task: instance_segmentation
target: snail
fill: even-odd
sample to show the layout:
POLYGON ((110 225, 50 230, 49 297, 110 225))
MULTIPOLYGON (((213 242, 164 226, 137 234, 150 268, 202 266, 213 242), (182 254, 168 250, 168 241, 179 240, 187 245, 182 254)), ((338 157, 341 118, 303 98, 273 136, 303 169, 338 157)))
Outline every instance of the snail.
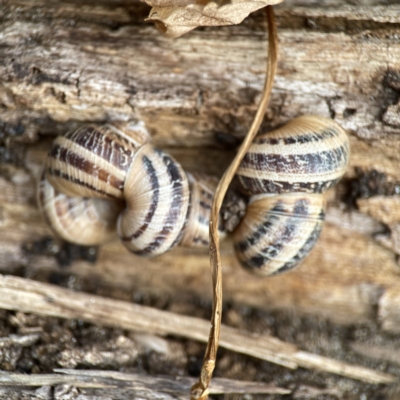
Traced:
MULTIPOLYGON (((38 190, 38 203, 46 219, 57 235, 68 241, 83 245, 95 245, 104 243, 115 237, 115 229, 124 245, 135 254, 146 256, 155 256, 163 253, 180 243, 185 246, 208 246, 208 229, 212 199, 218 181, 214 178, 199 174, 187 174, 173 158, 150 143, 150 137, 142 124, 123 124, 102 126, 86 125, 75 131, 56 138, 49 152, 38 190)), ((220 232, 223 237, 226 231, 221 223, 220 232)))
POLYGON ((255 273, 263 275, 273 275, 290 270, 297 266, 311 250, 320 235, 324 218, 324 202, 323 193, 338 182, 345 172, 349 158, 349 142, 346 134, 340 126, 330 119, 313 116, 302 116, 291 121, 282 127, 271 132, 256 137, 238 168, 237 175, 241 190, 251 196, 245 216, 234 232, 234 245, 236 254, 243 267, 255 273))
MULTIPOLYGON (((135 254, 149 256, 159 255, 179 244, 186 246, 209 246, 208 229, 213 196, 218 182, 216 178, 198 174, 189 174, 169 155, 153 146, 143 125, 121 124, 98 127, 89 125, 55 140, 49 154, 39 187, 39 204, 47 220, 59 236, 74 243, 86 245, 100 244, 113 239, 116 230, 124 245, 135 254)), ((256 138, 241 163, 236 175, 241 190, 251 197, 244 217, 236 229, 237 222, 229 230, 234 230, 234 246, 237 257, 245 268, 258 274, 269 275, 283 272, 296 267, 312 249, 321 232, 325 206, 323 193, 341 179, 347 167, 349 155, 349 145, 346 133, 332 120, 314 116, 302 116, 274 131, 256 138)), ((227 230, 220 218, 219 234, 224 238, 227 230)))
POLYGON ((38 203, 48 224, 58 236, 69 242, 75 243, 86 246, 98 245, 113 240, 116 236, 116 223, 118 216, 122 209, 122 205, 118 202, 111 201, 107 199, 86 197, 70 197, 60 192, 53 187, 46 178, 46 174, 43 173, 40 180, 38 190, 38 203))

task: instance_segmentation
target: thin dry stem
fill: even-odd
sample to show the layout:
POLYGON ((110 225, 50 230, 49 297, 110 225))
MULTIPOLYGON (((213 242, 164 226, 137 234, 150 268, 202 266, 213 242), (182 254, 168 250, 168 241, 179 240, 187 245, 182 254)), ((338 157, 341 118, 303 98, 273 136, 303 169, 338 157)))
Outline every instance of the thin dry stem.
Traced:
POLYGON ((272 6, 268 6, 266 9, 268 24, 268 58, 265 83, 264 85, 262 98, 253 122, 236 156, 224 174, 220 181, 215 194, 211 211, 210 228, 210 262, 212 270, 213 290, 213 305, 210 334, 208 343, 199 380, 192 388, 191 395, 191 399, 195 400, 199 399, 204 400, 208 398, 208 388, 215 365, 220 333, 222 310, 222 271, 219 244, 218 222, 219 214, 222 204, 228 188, 238 168, 241 161, 248 150, 261 125, 270 97, 277 68, 278 48, 278 42, 276 25, 272 6))

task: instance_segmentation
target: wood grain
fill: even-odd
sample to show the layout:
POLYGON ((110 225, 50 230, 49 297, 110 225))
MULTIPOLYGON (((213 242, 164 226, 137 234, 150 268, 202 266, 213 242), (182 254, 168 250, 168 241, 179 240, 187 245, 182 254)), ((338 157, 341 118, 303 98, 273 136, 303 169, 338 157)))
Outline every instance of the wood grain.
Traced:
MULTIPOLYGON (((187 377, 175 377, 175 380, 165 376, 150 376, 135 374, 129 374, 112 371, 86 370, 78 371, 79 370, 58 369, 56 374, 40 374, 30 375, 7 373, 0 375, 0 386, 13 386, 15 387, 72 385, 79 388, 118 389, 122 390, 128 388, 137 392, 143 391, 149 399, 167 394, 178 395, 184 395, 188 393, 190 385, 194 383, 194 379, 187 377)), ((213 382, 210 388, 210 394, 235 393, 258 393, 281 394, 289 394, 290 390, 281 388, 271 385, 259 383, 234 381, 229 379, 221 379, 216 378, 213 382)))
MULTIPOLYGON (((206 343, 209 336, 209 322, 201 319, 177 314, 129 303, 86 294, 73 292, 51 285, 14 277, 0 276, 0 308, 62 318, 82 320, 105 326, 112 326, 134 331, 162 335, 173 335, 200 341, 206 343)), ((300 367, 320 370, 371 383, 391 383, 397 380, 395 376, 379 372, 360 366, 350 364, 300 350, 294 345, 266 335, 255 335, 222 325, 221 329, 220 346, 230 350, 245 354, 293 369, 300 367)))
MULTIPOLYGON (((0 225, 0 272, 41 279, 53 273, 74 277, 97 293, 119 298, 129 298, 132 292, 175 294, 211 299, 207 251, 179 249, 157 259, 139 259, 125 251, 117 242, 100 248, 95 268, 85 261, 75 261, 69 270, 60 271, 56 257, 64 244, 54 241, 50 250, 38 254, 31 250, 51 233, 38 212, 35 200, 35 182, 49 144, 47 137, 62 134, 86 121, 99 122, 140 118, 145 121, 156 144, 167 149, 189 170, 212 173, 221 176, 252 119, 261 90, 265 65, 266 34, 262 13, 256 13, 239 26, 199 29, 175 41, 162 38, 153 26, 143 22, 149 7, 137 1, 50 1, 19 0, 1 4, 0 75, 0 225)), ((316 313, 347 324, 379 319, 383 329, 400 332, 400 321, 397 314, 400 282, 398 261, 400 229, 392 216, 398 215, 400 144, 398 111, 400 95, 400 8, 396 2, 384 6, 377 0, 362 6, 340 1, 308 2, 291 0, 275 8, 279 24, 280 60, 270 107, 264 121, 263 130, 276 126, 302 113, 311 113, 332 117, 349 132, 351 144, 350 168, 342 184, 330 194, 327 221, 315 250, 299 269, 285 275, 263 280, 242 271, 234 257, 229 240, 222 248, 225 300, 262 308, 293 308, 304 313, 316 313)))

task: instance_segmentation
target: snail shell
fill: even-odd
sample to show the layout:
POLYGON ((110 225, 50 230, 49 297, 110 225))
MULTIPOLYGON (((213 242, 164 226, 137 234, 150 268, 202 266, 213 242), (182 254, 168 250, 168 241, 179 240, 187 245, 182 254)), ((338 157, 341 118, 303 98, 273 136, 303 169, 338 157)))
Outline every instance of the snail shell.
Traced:
POLYGON ((237 175, 244 191, 251 195, 266 193, 288 193, 295 192, 322 193, 337 183, 343 175, 347 167, 349 154, 349 144, 347 136, 343 129, 335 122, 326 118, 308 115, 294 119, 282 127, 269 133, 256 137, 238 169, 237 175))
POLYGON ((85 125, 75 131, 71 131, 64 136, 58 136, 54 141, 46 159, 45 166, 38 188, 38 204, 49 225, 58 236, 70 242, 82 245, 95 245, 102 244, 116 237, 116 221, 123 207, 123 184, 127 171, 137 150, 151 139, 142 122, 129 122, 103 126, 85 125))
MULTIPOLYGON (((218 184, 218 179, 214 177, 199 173, 195 174, 187 174, 188 176, 190 188, 190 201, 187 220, 184 235, 181 242, 181 245, 189 247, 204 247, 209 246, 209 226, 212 203, 215 191, 218 184)), ((219 226, 219 232, 220 238, 224 238, 226 235, 226 227, 221 224, 219 226)))
POLYGON ((124 187, 124 197, 128 206, 121 215, 118 221, 118 233, 125 246, 136 254, 154 256, 163 253, 178 244, 182 236, 182 232, 186 219, 189 202, 189 185, 187 177, 181 166, 171 157, 162 151, 148 144, 138 150, 128 172, 124 187))
POLYGON ((70 242, 87 246, 96 245, 110 241, 116 237, 116 222, 118 215, 121 211, 121 205, 119 202, 96 198, 70 197, 57 191, 47 180, 45 174, 43 174, 39 184, 38 195, 38 204, 49 225, 58 236, 70 242))
POLYGON ((347 136, 343 129, 332 120, 314 116, 304 116, 293 120, 279 129, 256 138, 242 161, 237 173, 243 191, 253 196, 244 218, 234 234, 234 245, 237 256, 244 267, 260 274, 267 275, 280 273, 293 268, 308 254, 317 240, 321 230, 324 216, 324 204, 322 193, 339 181, 345 172, 349 157, 349 144, 347 136))
POLYGON ((52 186, 60 192, 70 196, 95 197, 113 199, 124 199, 123 191, 126 174, 138 149, 151 139, 141 124, 133 123, 114 125, 109 124, 102 126, 86 125, 77 130, 56 138, 46 160, 45 170, 47 178, 52 186))
POLYGON ((296 266, 309 252, 316 242, 321 231, 324 217, 324 201, 321 195, 314 194, 294 193, 282 195, 261 197, 257 199, 253 199, 248 206, 245 217, 234 234, 234 245, 237 257, 245 268, 256 271, 262 270, 263 274, 268 275, 289 270, 296 266))
MULTIPOLYGON (((208 228, 213 194, 218 183, 216 179, 203 175, 187 175, 179 164, 166 153, 149 144, 149 137, 141 126, 128 124, 124 126, 105 125, 100 127, 88 125, 55 140, 46 161, 44 174, 39 187, 39 204, 47 220, 57 234, 66 240, 80 244, 102 244, 113 236, 115 226, 122 242, 131 251, 142 256, 155 256, 163 253, 181 242, 185 246, 208 246, 208 228), (85 236, 81 235, 81 230, 85 230, 85 236)), ((224 236, 224 229, 221 225, 220 232, 224 236)))

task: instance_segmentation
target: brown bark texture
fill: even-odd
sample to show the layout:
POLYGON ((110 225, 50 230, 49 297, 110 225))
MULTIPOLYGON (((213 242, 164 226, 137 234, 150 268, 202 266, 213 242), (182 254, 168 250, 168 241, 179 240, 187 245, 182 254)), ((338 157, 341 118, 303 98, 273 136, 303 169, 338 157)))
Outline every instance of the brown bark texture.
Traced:
MULTIPOLYGON (((163 38, 153 25, 143 22, 150 8, 137 1, 110 0, 90 1, 44 1, 17 0, 3 2, 0 8, 0 256, 0 272, 45 280, 63 264, 71 264, 65 273, 89 291, 121 299, 129 299, 133 291, 165 295, 195 296, 206 301, 211 300, 211 281, 207 251, 178 248, 156 259, 141 259, 129 253, 117 242, 95 249, 81 249, 55 240, 36 206, 35 185, 52 138, 88 122, 101 123, 139 118, 145 122, 155 143, 169 152, 189 171, 210 173, 221 176, 251 123, 263 85, 267 38, 263 11, 255 13, 238 26, 198 29, 176 40, 163 38), (89 262, 97 255, 95 267, 89 262)), ((269 108, 262 127, 263 132, 301 114, 310 113, 333 118, 347 130, 351 145, 350 167, 344 179, 328 196, 327 220, 318 244, 301 266, 293 272, 272 278, 260 279, 242 270, 235 258, 230 240, 222 245, 225 301, 267 309, 291 308, 301 312, 322 315, 336 322, 347 324, 377 321, 388 332, 400 332, 400 103, 400 6, 394 2, 292 1, 275 6, 279 30, 280 52, 278 71, 269 108)))
MULTIPOLYGON (((153 25, 143 21, 151 8, 136 0, 7 0, 0 3, 0 273, 47 282, 113 299, 162 306, 176 313, 191 312, 208 319, 201 309, 212 300, 208 250, 178 248, 156 259, 141 259, 131 254, 117 241, 95 249, 71 245, 56 239, 36 207, 36 182, 52 139, 88 122, 97 123, 142 119, 156 144, 173 155, 189 171, 222 175, 250 125, 260 98, 266 66, 267 32, 263 11, 256 12, 238 26, 197 29, 176 40, 164 38, 153 25)), ((249 331, 265 333, 269 329, 288 342, 295 341, 298 366, 337 373, 327 358, 318 355, 326 345, 327 356, 358 364, 398 377, 399 344, 394 334, 400 331, 400 5, 397 0, 321 1, 287 0, 275 7, 280 45, 278 72, 262 131, 266 131, 307 112, 333 118, 347 130, 351 145, 350 168, 341 183, 327 195, 328 205, 325 227, 314 250, 298 269, 283 275, 262 279, 242 270, 234 255, 230 238, 222 244, 225 323, 249 331), (255 310, 281 316, 274 331, 262 318, 254 324, 255 310), (307 317, 316 322, 307 327, 307 317)), ((188 375, 183 365, 193 354, 201 360, 204 348, 152 336, 125 333, 131 324, 88 318, 83 309, 81 318, 96 325, 82 329, 78 317, 64 304, 59 313, 50 313, 56 305, 49 295, 38 300, 38 289, 17 292, 14 303, 6 286, 1 303, 12 312, 0 310, 1 327, 0 366, 8 371, 53 373, 54 366, 65 368, 83 366, 93 370, 100 388, 81 392, 79 382, 95 382, 89 375, 61 379, 60 375, 26 378, 20 375, 2 375, 0 398, 64 399, 69 398, 131 398, 140 394, 145 398, 186 398, 185 393, 159 393, 157 384, 146 395, 145 377, 138 377, 143 389, 134 393, 116 383, 122 376, 101 376, 95 369, 109 367, 119 370, 134 363, 151 349, 168 348, 163 356, 146 358, 148 372, 188 375), (71 337, 80 337, 80 343, 72 345, 71 337), (122 327, 109 331, 99 325, 122 327), (44 314, 47 318, 23 313, 44 314), (35 311, 39 304, 45 311, 35 311)), ((268 373, 241 358, 241 368, 223 348, 218 371, 225 377, 237 378, 235 371, 246 371, 245 380, 270 380, 293 391, 293 398, 348 398, 367 387, 343 379, 338 383, 325 372, 315 376, 300 371, 289 380, 299 380, 297 386, 288 386, 283 371, 268 364, 268 373)), ((380 390, 373 386, 366 398, 398 399, 399 389, 397 385, 380 390)))

